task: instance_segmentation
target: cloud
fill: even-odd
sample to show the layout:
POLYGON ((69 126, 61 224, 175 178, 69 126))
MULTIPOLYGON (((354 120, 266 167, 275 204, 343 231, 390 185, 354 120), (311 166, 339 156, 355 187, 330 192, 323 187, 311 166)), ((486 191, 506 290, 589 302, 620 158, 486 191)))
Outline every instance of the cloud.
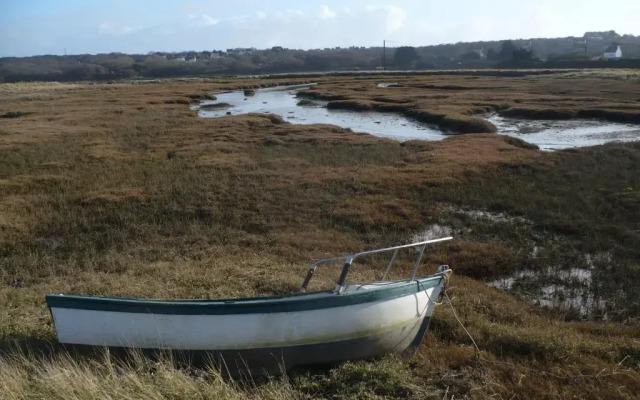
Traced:
POLYGON ((396 5, 356 6, 333 6, 321 3, 314 9, 307 11, 294 8, 284 8, 269 10, 253 10, 249 13, 225 16, 217 15, 214 8, 186 9, 182 15, 178 14, 162 22, 141 28, 129 21, 119 21, 120 26, 111 20, 100 24, 99 33, 103 39, 94 47, 121 49, 138 49, 138 53, 153 50, 176 51, 183 50, 186 42, 191 48, 218 49, 237 47, 250 47, 265 48, 277 45, 292 48, 318 48, 357 45, 372 45, 381 43, 383 38, 400 41, 411 41, 415 36, 406 11, 396 5), (208 35, 201 35, 205 29, 208 35))
POLYGON ((471 31, 471 37, 478 38, 484 38, 489 36, 494 30, 494 25, 492 21, 489 17, 483 15, 479 15, 471 18, 469 22, 468 27, 471 31))
POLYGON ((381 6, 376 6, 368 5, 364 8, 367 12, 377 14, 383 16, 385 21, 385 27, 386 33, 391 33, 398 30, 404 26, 407 19, 407 12, 403 9, 399 7, 391 5, 381 6))
POLYGON ((116 36, 120 36, 132 33, 136 30, 136 28, 120 24, 108 22, 103 22, 99 24, 98 30, 99 34, 106 35, 116 36))
POLYGON ((192 25, 197 26, 207 26, 219 24, 220 20, 209 16, 210 15, 203 14, 197 15, 189 14, 188 17, 192 25))
POLYGON ((321 9, 320 16, 321 19, 331 19, 336 17, 336 12, 331 10, 327 5, 321 5, 321 9))
POLYGON ((283 11, 279 11, 274 14, 276 18, 289 22, 290 21, 296 20, 300 17, 304 15, 303 11, 291 9, 286 9, 283 11))

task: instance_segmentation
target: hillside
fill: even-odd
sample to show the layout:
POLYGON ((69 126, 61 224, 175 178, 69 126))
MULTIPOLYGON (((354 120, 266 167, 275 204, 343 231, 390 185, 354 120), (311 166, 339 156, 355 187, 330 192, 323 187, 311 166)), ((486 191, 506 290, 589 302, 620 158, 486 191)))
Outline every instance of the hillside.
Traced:
POLYGON ((472 42, 418 47, 386 47, 383 64, 383 47, 359 47, 303 50, 287 49, 278 46, 262 50, 250 48, 203 51, 188 51, 176 53, 154 52, 145 55, 116 53, 92 55, 75 55, 61 56, 47 55, 19 58, 9 57, 0 59, 0 81, 12 82, 23 81, 56 81, 107 80, 187 76, 207 76, 225 74, 252 74, 368 70, 381 69, 385 66, 390 69, 440 69, 518 67, 565 68, 640 67, 640 36, 620 35, 613 31, 603 32, 588 32, 580 37, 522 39, 507 41, 472 42), (622 59, 603 61, 598 59, 602 57, 606 48, 615 44, 621 47, 622 59))

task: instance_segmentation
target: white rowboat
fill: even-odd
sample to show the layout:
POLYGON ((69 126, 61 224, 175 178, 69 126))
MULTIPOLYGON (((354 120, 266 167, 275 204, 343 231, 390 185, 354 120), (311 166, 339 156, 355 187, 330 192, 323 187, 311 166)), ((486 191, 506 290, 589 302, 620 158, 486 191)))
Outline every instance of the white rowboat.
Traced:
POLYGON ((452 239, 443 238, 406 245, 369 251, 318 261, 312 265, 299 293, 259 298, 172 301, 66 295, 47 295, 46 300, 52 314, 59 342, 68 344, 132 348, 207 352, 230 367, 240 367, 253 373, 274 372, 300 365, 335 363, 340 361, 369 358, 392 352, 400 352, 417 348, 425 333, 437 299, 451 271, 442 265, 436 274, 420 278, 416 277, 417 270, 427 245, 452 239), (363 284, 345 282, 354 260, 360 256, 392 251, 391 260, 381 281, 363 284), (334 290, 307 294, 306 288, 316 269, 320 264, 344 260, 342 272, 334 290), (418 256, 411 279, 393 281, 386 279, 400 249, 418 249, 418 256))

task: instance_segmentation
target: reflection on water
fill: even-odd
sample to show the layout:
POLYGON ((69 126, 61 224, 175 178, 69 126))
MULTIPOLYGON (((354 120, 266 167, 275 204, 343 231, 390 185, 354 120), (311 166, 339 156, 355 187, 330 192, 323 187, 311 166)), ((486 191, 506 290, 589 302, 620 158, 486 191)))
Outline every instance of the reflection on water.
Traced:
POLYGON ((433 224, 428 226, 424 229, 417 233, 413 234, 410 238, 410 242, 414 243, 419 242, 441 238, 451 236, 452 234, 452 227, 437 224, 433 224))
POLYGON ((398 83, 394 82, 381 82, 377 84, 377 87, 382 88, 396 87, 400 87, 400 85, 398 83))
MULTIPOLYGON (((549 267, 538 270, 523 269, 510 276, 501 278, 486 284, 489 286, 511 292, 518 293, 538 305, 567 312, 572 312, 579 316, 584 317, 606 314, 607 302, 603 296, 604 290, 599 285, 595 272, 603 266, 612 262, 612 254, 607 252, 592 254, 585 254, 580 264, 569 268, 549 267)), ((536 256, 540 248, 534 247, 532 255, 536 256)))
POLYGON ((211 118, 250 113, 273 113, 281 116, 290 123, 299 124, 330 124, 351 129, 358 132, 364 132, 379 136, 391 138, 402 141, 411 139, 440 140, 446 137, 442 131, 398 114, 373 112, 360 112, 344 110, 330 110, 326 108, 326 102, 314 101, 310 104, 298 105, 301 99, 295 96, 302 87, 280 87, 256 90, 255 95, 248 97, 244 95, 243 91, 238 91, 216 94, 217 101, 204 101, 201 105, 193 108, 199 110, 199 116, 211 118), (208 104, 229 103, 230 107, 211 109, 206 109, 208 104))
POLYGON ((610 142, 627 142, 640 140, 640 126, 638 125, 608 122, 596 120, 532 120, 516 118, 507 118, 494 114, 484 117, 498 127, 498 133, 516 137, 539 146, 543 150, 555 150, 574 147, 594 146, 610 142))

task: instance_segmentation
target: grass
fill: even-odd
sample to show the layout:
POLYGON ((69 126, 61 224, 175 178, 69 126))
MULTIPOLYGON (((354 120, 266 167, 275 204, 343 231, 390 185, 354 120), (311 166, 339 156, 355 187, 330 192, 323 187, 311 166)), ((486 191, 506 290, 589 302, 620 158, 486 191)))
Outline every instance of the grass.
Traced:
MULTIPOLYGON (((187 105, 193 100, 234 88, 270 86, 285 80, 226 79, 217 81, 166 81, 159 84, 0 85, 0 114, 18 110, 29 115, 4 119, 0 139, 0 393, 7 398, 413 398, 510 398, 517 393, 532 398, 636 398, 640 390, 640 345, 638 341, 638 175, 639 145, 615 144, 546 154, 521 141, 493 134, 457 135, 440 142, 396 142, 325 125, 292 125, 275 116, 252 115, 200 120, 187 105), (77 355, 58 345, 43 295, 49 292, 163 298, 206 298, 277 294, 297 290, 311 261, 318 258, 404 242, 424 230, 453 233, 457 240, 425 256, 425 272, 446 261, 456 273, 449 293, 459 316, 479 346, 475 350, 447 303, 437 308, 430 332, 414 358, 388 357, 324 368, 296 370, 282 377, 247 381, 224 380, 214 368, 177 363, 169 357, 154 359, 136 356, 124 360, 111 354, 77 355), (509 294, 486 286, 483 282, 522 271, 563 271, 596 254, 611 254, 592 266, 598 297, 606 300, 606 307, 588 315, 534 306, 527 298, 549 282, 534 282, 509 294)), ((479 111, 510 106, 533 108, 551 100, 574 105, 599 101, 607 107, 622 106, 637 95, 627 83, 592 77, 572 77, 549 75, 526 78, 445 76, 391 77, 404 88, 377 88, 375 78, 349 77, 323 78, 314 90, 364 104, 370 102, 471 119, 479 111)), ((310 289, 332 287, 338 269, 319 269, 310 289)), ((382 272, 367 262, 354 273, 354 279, 371 279, 382 272)))
MULTIPOLYGON (((640 313, 638 270, 640 239, 637 229, 640 220, 634 188, 640 183, 634 166, 640 162, 640 147, 637 143, 626 145, 611 144, 592 148, 557 153, 548 156, 545 163, 523 164, 504 164, 473 177, 455 189, 450 187, 433 191, 437 199, 461 199, 458 205, 507 213, 533 222, 528 237, 541 254, 528 261, 525 268, 541 271, 545 269, 568 270, 575 267, 593 270, 593 286, 597 287, 596 296, 607 301, 607 305, 597 312, 617 319, 634 318, 640 313), (610 254, 606 261, 595 267, 590 267, 584 259, 585 255, 597 256, 604 253, 610 254)), ((488 275, 482 272, 479 277, 488 275)))
POLYGON ((218 371, 213 369, 203 369, 197 372, 178 368, 172 359, 150 361, 139 354, 126 361, 114 359, 106 350, 102 355, 94 360, 80 360, 67 355, 62 355, 51 358, 39 358, 33 354, 19 353, 13 355, 11 359, 0 360, 0 373, 4 379, 0 384, 0 391, 13 399, 45 398, 50 399, 125 399, 196 398, 242 399, 248 398, 263 399, 289 399, 300 398, 295 391, 284 382, 267 382, 257 386, 225 381, 218 371))

